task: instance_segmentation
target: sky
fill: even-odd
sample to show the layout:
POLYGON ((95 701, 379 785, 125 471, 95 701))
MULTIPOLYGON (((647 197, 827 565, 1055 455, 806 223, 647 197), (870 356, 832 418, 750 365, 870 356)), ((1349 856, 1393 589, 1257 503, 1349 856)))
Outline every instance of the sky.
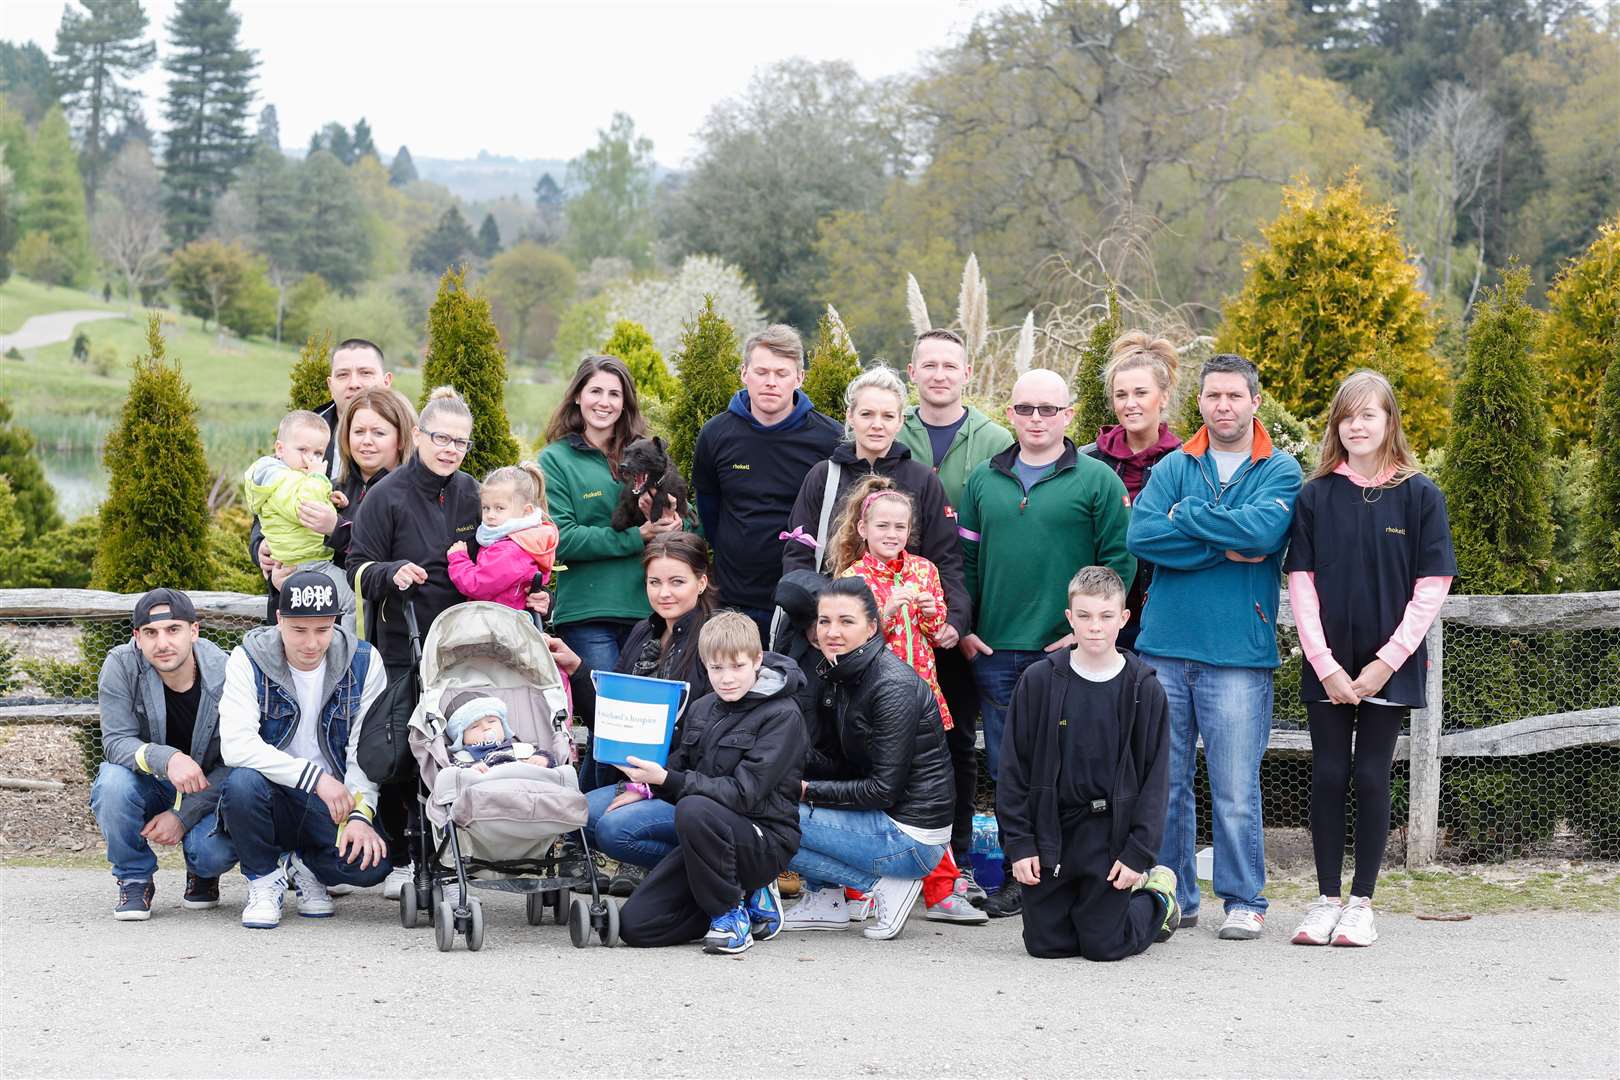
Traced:
MULTIPOLYGON (((325 122, 367 119, 386 158, 405 142, 416 157, 469 158, 482 151, 520 158, 572 158, 591 145, 616 110, 627 112, 652 142, 660 164, 680 168, 695 150, 695 134, 712 104, 743 91, 755 69, 792 57, 848 60, 868 79, 905 71, 964 32, 988 0, 749 0, 729 3, 531 2, 413 2, 406 0, 236 0, 244 45, 259 52, 258 105, 275 104, 284 145, 301 148, 325 122)), ((33 40, 51 54, 64 4, 59 0, 6 0, 0 36, 14 42, 33 40)), ((175 0, 144 0, 160 61, 135 84, 145 93, 147 121, 160 132, 166 23, 175 0)))

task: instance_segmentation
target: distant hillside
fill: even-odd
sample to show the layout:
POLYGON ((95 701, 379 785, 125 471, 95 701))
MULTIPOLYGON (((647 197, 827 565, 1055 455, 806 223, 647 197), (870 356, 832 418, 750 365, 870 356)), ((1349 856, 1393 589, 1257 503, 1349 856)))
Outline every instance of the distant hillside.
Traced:
POLYGON ((507 196, 531 197, 541 175, 548 172, 561 187, 566 175, 567 162, 563 160, 535 159, 527 160, 491 154, 485 150, 475 159, 437 159, 412 155, 421 179, 442 185, 465 202, 489 201, 507 196))

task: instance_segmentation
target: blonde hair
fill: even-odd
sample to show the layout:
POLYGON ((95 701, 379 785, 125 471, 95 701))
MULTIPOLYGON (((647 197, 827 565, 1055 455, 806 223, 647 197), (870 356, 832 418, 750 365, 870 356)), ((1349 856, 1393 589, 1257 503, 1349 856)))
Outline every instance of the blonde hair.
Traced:
POLYGON ((330 439, 331 429, 327 421, 315 412, 306 410, 295 410, 286 414, 278 424, 276 439, 284 443, 296 429, 303 428, 322 431, 324 438, 330 439))
POLYGON ((1340 464, 1349 459, 1338 432, 1339 424, 1371 399, 1384 409, 1388 417, 1385 441, 1378 451, 1376 472, 1381 473, 1393 466, 1395 472, 1385 486, 1394 487, 1421 471, 1402 429, 1398 402, 1392 385, 1383 374, 1369 369, 1361 369, 1346 377, 1335 393, 1329 409, 1321 444, 1319 462, 1311 478, 1315 479, 1331 475, 1340 464))
POLYGON ((1109 567, 1094 565, 1081 568, 1069 582, 1067 591, 1068 605, 1071 609, 1077 596, 1087 596, 1108 599, 1117 598, 1122 604, 1126 597, 1126 587, 1119 575, 1109 567))
POLYGON ((471 412, 458 392, 452 386, 438 386, 429 393, 427 401, 418 417, 417 423, 419 427, 435 417, 444 416, 457 417, 467 420, 470 426, 473 420, 471 412))
POLYGON ((737 656, 756 659, 762 656, 763 650, 758 626, 753 619, 735 610, 725 610, 714 614, 705 621, 698 638, 698 650, 701 660, 706 663, 737 656))
POLYGON ((334 482, 341 484, 356 467, 350 444, 351 421, 360 409, 370 410, 395 429, 397 436, 397 459, 387 467, 391 470, 402 464, 410 455, 410 435, 417 422, 416 413, 409 400, 398 391, 385 387, 370 387, 363 390, 344 407, 338 427, 338 462, 334 482))
MULTIPOLYGON (((898 374, 883 361, 879 360, 863 370, 847 384, 844 395, 846 414, 853 409, 860 394, 869 389, 875 389, 895 394, 897 401, 897 412, 904 414, 907 398, 905 385, 898 374)), ((846 418, 843 437, 845 441, 853 441, 853 429, 846 418)))
POLYGON ((1173 344, 1165 338, 1154 338, 1140 330, 1130 330, 1115 339, 1110 348, 1110 358, 1101 376, 1105 389, 1111 397, 1114 377, 1121 371, 1144 369, 1150 371, 1157 386, 1167 395, 1165 413, 1170 414, 1169 398, 1177 384, 1179 357, 1173 344))
POLYGON ((481 485, 481 490, 493 486, 510 486, 519 500, 534 505, 539 512, 542 520, 550 520, 546 499, 546 485, 544 473, 535 462, 521 462, 516 465, 496 468, 486 475, 481 485))
POLYGON ((747 338, 742 351, 742 367, 747 368, 753 350, 760 345, 778 357, 794 360, 800 368, 804 368, 805 356, 803 341, 798 331, 791 326, 779 323, 771 325, 747 338))
POLYGON ((866 544, 857 531, 859 524, 865 520, 872 505, 879 501, 894 500, 904 503, 914 522, 915 512, 911 495, 901 490, 889 477, 871 474, 854 483, 846 495, 831 538, 827 545, 827 563, 829 574, 836 578, 861 558, 866 544))

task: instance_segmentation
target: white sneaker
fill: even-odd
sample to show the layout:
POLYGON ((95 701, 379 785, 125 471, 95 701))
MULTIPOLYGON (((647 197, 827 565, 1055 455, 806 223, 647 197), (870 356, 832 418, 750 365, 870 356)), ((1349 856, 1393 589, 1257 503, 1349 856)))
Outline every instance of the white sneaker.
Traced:
POLYGON ((842 886, 831 886, 815 889, 805 885, 802 889, 797 903, 785 913, 783 929, 787 931, 846 930, 850 925, 849 907, 844 898, 842 886))
POLYGON ((1245 909, 1234 909, 1227 914, 1217 936, 1223 940, 1253 940, 1262 935, 1264 916, 1257 912, 1245 909))
POLYGON ((397 902, 404 887, 412 882, 414 874, 413 864, 407 863, 403 865, 394 867, 386 877, 383 886, 383 896, 385 900, 397 902))
POLYGON ((1296 929, 1292 939, 1292 944, 1320 946, 1328 944, 1339 921, 1343 909, 1339 899, 1322 895, 1308 907, 1305 917, 1296 929))
POLYGON ((964 893, 954 891, 935 904, 927 907, 925 911, 925 918, 930 920, 975 925, 989 923, 989 915, 971 904, 964 893))
POLYGON ((873 901, 869 895, 858 899, 851 899, 846 897, 846 906, 849 912, 849 918, 852 923, 859 923, 864 922, 872 916, 873 901))
POLYGON ((1333 933, 1332 944, 1336 946, 1364 947, 1373 944, 1378 937, 1374 923, 1374 914, 1370 898, 1352 896, 1345 907, 1333 933))
POLYGON ((873 940, 887 940, 896 937, 902 930, 922 890, 922 880, 882 877, 868 894, 872 898, 874 905, 873 915, 874 925, 861 930, 864 936, 873 940))
POLYGON ((306 918, 330 918, 335 912, 335 904, 326 886, 300 858, 296 853, 289 853, 285 858, 284 864, 296 895, 298 914, 306 918))
POLYGON ((279 866, 271 873, 247 881, 248 895, 242 914, 242 926, 249 928, 276 928, 281 920, 284 893, 287 886, 287 876, 283 867, 279 866))

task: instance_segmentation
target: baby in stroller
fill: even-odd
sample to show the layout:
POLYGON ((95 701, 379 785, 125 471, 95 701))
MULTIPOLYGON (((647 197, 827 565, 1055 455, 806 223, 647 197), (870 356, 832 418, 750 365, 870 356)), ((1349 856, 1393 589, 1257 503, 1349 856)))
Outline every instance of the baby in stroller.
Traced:
POLYGON ((553 755, 528 743, 515 741, 507 721, 507 708, 499 699, 468 691, 466 698, 453 704, 445 734, 451 739, 452 763, 459 768, 473 768, 483 773, 496 765, 519 762, 550 769, 558 763, 553 755))

